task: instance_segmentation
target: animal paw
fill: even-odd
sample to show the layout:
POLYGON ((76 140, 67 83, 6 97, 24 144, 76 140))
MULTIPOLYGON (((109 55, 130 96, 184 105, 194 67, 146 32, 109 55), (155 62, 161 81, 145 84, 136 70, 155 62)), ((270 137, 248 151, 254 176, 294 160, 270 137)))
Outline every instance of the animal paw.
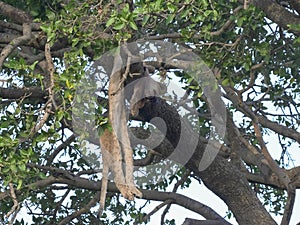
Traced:
POLYGON ((142 197, 142 193, 133 185, 127 185, 121 184, 117 184, 117 187, 120 191, 123 197, 129 200, 134 200, 135 195, 136 197, 140 197, 140 198, 142 197))

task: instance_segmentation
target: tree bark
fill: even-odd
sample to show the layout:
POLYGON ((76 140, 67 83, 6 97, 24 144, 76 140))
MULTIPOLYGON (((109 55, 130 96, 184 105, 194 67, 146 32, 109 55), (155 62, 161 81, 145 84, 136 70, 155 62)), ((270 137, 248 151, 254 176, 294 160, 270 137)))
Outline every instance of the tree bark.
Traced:
MULTIPOLYGON (((255 194, 250 188, 247 180, 241 171, 240 171, 233 165, 225 159, 220 156, 217 156, 210 166, 205 171, 199 171, 199 164, 206 145, 206 143, 199 141, 198 145, 192 157, 185 165, 201 178, 206 186, 226 203, 235 216, 239 224, 246 225, 276 225, 276 223, 261 203, 255 194)), ((179 122, 180 118, 176 110, 161 99, 155 98, 155 100, 147 103, 144 108, 140 110, 140 115, 145 121, 149 121, 155 117, 159 117, 166 122, 167 130, 166 137, 173 146, 175 148, 178 142, 178 139, 182 130, 189 133, 189 129, 181 128, 185 125, 179 122)), ((166 153, 164 148, 154 149, 165 156, 169 156, 171 153, 169 149, 166 153)), ((173 159, 182 164, 180 157, 173 159)), ((153 124, 159 128, 161 127, 160 123, 153 124)), ((192 132, 191 134, 184 134, 187 136, 193 136, 192 132)))

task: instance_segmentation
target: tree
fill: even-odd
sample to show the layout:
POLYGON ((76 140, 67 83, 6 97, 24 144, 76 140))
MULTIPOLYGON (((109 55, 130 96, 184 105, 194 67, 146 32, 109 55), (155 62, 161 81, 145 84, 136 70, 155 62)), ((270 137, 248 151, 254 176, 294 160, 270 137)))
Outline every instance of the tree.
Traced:
MULTIPOLYGON (((147 178, 138 183, 144 199, 163 202, 159 207, 167 206, 162 217, 162 224, 174 224, 174 221, 164 221, 164 216, 174 203, 205 216, 205 222, 187 218, 184 224, 230 224, 211 208, 187 197, 176 193, 179 188, 188 188, 192 180, 200 181, 225 202, 240 225, 276 224, 270 214, 283 214, 281 225, 288 225, 295 200, 295 190, 300 187, 300 166, 294 166, 290 153, 300 143, 299 122, 300 4, 299 0, 275 1, 212 0, 126 1, 69 1, 65 0, 45 1, 24 0, 16 1, 0 1, 0 49, 1 85, 0 89, 1 109, 0 164, 1 186, 1 223, 27 224, 24 220, 16 217, 21 207, 32 217, 33 224, 99 224, 94 208, 98 203, 101 183, 98 169, 94 167, 82 149, 89 150, 81 145, 83 139, 98 145, 96 138, 103 129, 108 127, 105 110, 107 106, 107 84, 113 60, 98 60, 103 54, 125 43, 151 43, 172 43, 173 48, 165 48, 162 53, 169 51, 167 55, 156 55, 147 63, 136 63, 138 69, 148 68, 150 74, 158 74, 163 84, 175 78, 186 93, 182 98, 171 93, 167 97, 157 96, 148 99, 137 117, 131 117, 130 130, 141 139, 149 137, 151 131, 165 130, 166 134, 161 143, 152 149, 131 140, 135 152, 135 165, 139 165, 147 178), (215 83, 208 82, 208 88, 212 89, 211 96, 207 96, 205 80, 197 80, 179 64, 193 62, 190 53, 202 59, 211 69, 215 83), (197 139, 194 151, 187 161, 182 162, 180 157, 175 158, 175 165, 167 160, 177 146, 182 135, 192 138, 196 127, 201 135, 197 139), (76 114, 92 123, 95 136, 76 130, 76 114), (205 170, 200 169, 199 165, 210 145, 219 152, 205 170), (271 157, 274 151, 264 140, 270 135, 281 148, 280 158, 271 157), (85 78, 97 63, 101 63, 104 76, 85 78), (149 183, 147 173, 154 180, 160 176, 160 167, 166 167, 174 173, 167 173, 157 182, 149 183), (73 107, 76 102, 96 112, 96 121, 82 108, 73 107), (97 78, 103 85, 94 96, 79 90, 97 89, 97 78), (224 136, 218 136, 219 131, 211 118, 219 119, 224 136), (170 57, 178 61, 178 65, 168 64, 170 57), (85 101, 87 97, 93 98, 98 105, 85 101), (165 127, 161 126, 156 117, 165 120, 165 127), (193 127, 181 123, 183 116, 193 127), (184 107, 186 114, 179 113, 179 106, 184 107), (173 186, 173 192, 165 191, 173 186), (187 55, 181 54, 183 48, 187 55), (222 104, 218 95, 222 95, 222 104), (211 143, 211 136, 216 136, 211 143), (217 103, 220 108, 212 106, 217 103), (149 165, 159 165, 153 168, 149 165)), ((153 212, 138 208, 134 201, 123 202, 114 183, 108 184, 107 208, 101 219, 102 224, 145 224, 153 212)), ((128 61, 135 53, 132 48, 124 57, 128 61)), ((144 53, 153 54, 153 47, 147 47, 144 53)), ((127 65, 129 75, 135 73, 127 65)))

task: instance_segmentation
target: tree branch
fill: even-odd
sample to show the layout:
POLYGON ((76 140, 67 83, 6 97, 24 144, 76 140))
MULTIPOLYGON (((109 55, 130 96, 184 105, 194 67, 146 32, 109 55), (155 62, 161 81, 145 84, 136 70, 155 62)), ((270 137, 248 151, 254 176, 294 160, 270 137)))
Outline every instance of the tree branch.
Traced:
MULTIPOLYGON (((272 130, 277 133, 290 138, 293 139, 299 143, 300 143, 300 133, 292 129, 269 120, 265 117, 261 115, 254 115, 257 117, 258 123, 259 123, 263 126, 272 130)), ((223 86, 227 94, 227 96, 232 102, 235 106, 237 110, 243 113, 251 118, 252 113, 254 112, 244 103, 233 89, 229 87, 223 86)))
POLYGON ((0 87, 0 97, 3 99, 9 99, 16 100, 21 98, 25 96, 29 99, 36 99, 40 101, 38 102, 45 102, 46 100, 47 92, 42 89, 43 88, 37 87, 32 87, 26 88, 28 87, 20 88, 4 88, 0 87))
MULTIPOLYGON (((262 1, 260 0, 252 0, 252 3, 257 7, 261 9, 266 14, 269 19, 276 23, 281 27, 292 32, 299 37, 300 33, 300 32, 289 27, 288 25, 296 25, 300 23, 300 17, 287 10, 276 2, 277 1, 267 0, 262 1)), ((238 1, 243 2, 243 0, 238 1)))
MULTIPOLYGON (((23 36, 19 37, 18 37, 13 40, 4 48, 3 49, 0 55, 0 69, 2 69, 3 64, 4 60, 8 57, 17 46, 24 44, 30 41, 31 39, 31 25, 28 23, 24 23, 23 26, 23 36)), ((1 5, 1 1, 0 3, 1 5)))
MULTIPOLYGON (((57 183, 61 184, 65 184, 73 187, 92 190, 97 191, 101 190, 101 181, 94 181, 84 178, 78 176, 68 171, 59 168, 53 167, 36 165, 32 164, 28 164, 28 166, 38 168, 42 170, 48 171, 52 171, 53 175, 43 180, 38 181, 26 186, 30 189, 40 189, 53 184, 57 183)), ((141 190, 143 194, 143 199, 149 200, 162 201, 172 200, 174 204, 176 204, 199 214, 208 219, 215 220, 225 221, 224 218, 217 214, 214 210, 207 206, 195 200, 189 198, 183 195, 171 192, 163 192, 152 190, 141 190)), ((109 183, 107 191, 112 192, 119 193, 119 191, 114 183, 109 183)))
POLYGON ((183 224, 181 225, 224 225, 228 224, 223 222, 224 221, 212 220, 196 220, 194 219, 186 218, 183 224))
POLYGON ((7 218, 9 218, 12 214, 12 216, 9 222, 8 221, 8 225, 12 225, 15 220, 18 213, 20 209, 20 206, 16 196, 15 190, 12 183, 9 183, 10 190, 10 194, 13 202, 13 205, 11 209, 5 216, 7 218))
POLYGON ((30 15, 23 11, 10 5, 5 3, 2 1, 0 1, 0 14, 4 16, 9 18, 9 19, 14 21, 20 24, 27 23, 31 22, 32 21, 32 17, 30 15))
POLYGON ((300 133, 290 128, 279 124, 275 122, 271 121, 265 117, 261 115, 257 115, 258 122, 263 126, 272 130, 277 133, 290 138, 300 143, 300 133))
POLYGON ((285 0, 289 3, 290 3, 291 6, 294 10, 298 12, 299 15, 300 13, 300 1, 298 0, 285 0))
POLYGON ((96 192, 98 193, 89 201, 89 203, 79 210, 73 213, 69 216, 62 220, 58 225, 63 225, 67 224, 74 219, 78 217, 82 214, 88 212, 97 202, 100 196, 100 192, 96 192))
POLYGON ((150 218, 153 215, 162 208, 167 205, 170 205, 172 202, 171 198, 170 200, 167 200, 162 203, 154 208, 152 211, 142 218, 142 220, 136 220, 134 223, 134 225, 137 225, 141 223, 142 222, 147 222, 150 218))

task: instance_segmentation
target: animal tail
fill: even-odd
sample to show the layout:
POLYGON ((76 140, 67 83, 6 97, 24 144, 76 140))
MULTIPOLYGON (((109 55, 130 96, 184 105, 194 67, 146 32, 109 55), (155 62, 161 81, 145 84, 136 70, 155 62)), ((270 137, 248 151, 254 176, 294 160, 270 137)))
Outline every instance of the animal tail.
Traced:
POLYGON ((109 165, 108 167, 107 162, 103 161, 102 179, 101 190, 100 199, 99 204, 100 202, 100 206, 98 210, 98 214, 99 218, 101 217, 105 208, 105 203, 107 191, 108 181, 109 165))

